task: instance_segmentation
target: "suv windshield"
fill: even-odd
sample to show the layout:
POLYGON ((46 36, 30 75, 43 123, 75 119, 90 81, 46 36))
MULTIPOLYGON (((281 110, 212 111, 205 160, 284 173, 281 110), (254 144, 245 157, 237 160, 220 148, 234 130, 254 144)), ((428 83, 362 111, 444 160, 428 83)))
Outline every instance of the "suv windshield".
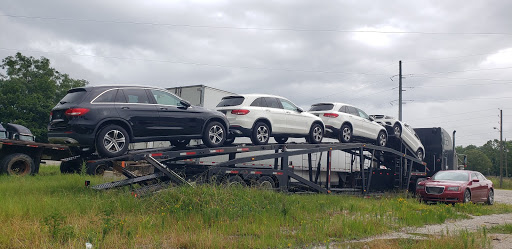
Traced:
POLYGON ((333 104, 315 104, 314 106, 313 104, 309 111, 323 111, 332 110, 334 106, 333 104))
POLYGON ((86 93, 86 91, 87 90, 79 88, 81 89, 73 89, 69 90, 66 96, 59 102, 60 104, 71 103, 78 103, 86 93))
POLYGON ((227 97, 224 97, 221 101, 217 106, 218 107, 235 106, 242 104, 244 100, 244 97, 240 96, 231 96, 227 97))
POLYGON ((437 173, 431 178, 434 180, 441 180, 460 181, 468 181, 469 179, 468 173, 464 171, 441 171, 437 173))

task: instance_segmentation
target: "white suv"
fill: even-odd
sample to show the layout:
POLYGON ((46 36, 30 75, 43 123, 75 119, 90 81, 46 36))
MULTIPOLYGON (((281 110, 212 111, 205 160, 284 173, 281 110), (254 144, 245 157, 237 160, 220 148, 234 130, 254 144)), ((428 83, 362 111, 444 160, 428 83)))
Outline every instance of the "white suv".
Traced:
POLYGON ((330 102, 326 103, 313 104, 309 112, 322 118, 326 128, 326 137, 338 139, 341 142, 346 143, 351 142, 356 140, 376 142, 377 145, 386 147, 388 135, 386 129, 381 125, 377 123, 363 111, 353 106, 341 103, 330 102))
POLYGON ((267 144, 271 136, 279 143, 285 143, 289 137, 305 137, 307 142, 312 143, 321 143, 324 131, 324 124, 320 118, 309 113, 305 112, 290 101, 282 97, 270 95, 256 94, 246 94, 244 95, 228 96, 223 98, 217 106, 217 110, 225 114, 230 124, 229 130, 232 134, 231 138, 226 140, 225 144, 233 143, 234 137, 250 137, 253 144, 258 145, 267 144))

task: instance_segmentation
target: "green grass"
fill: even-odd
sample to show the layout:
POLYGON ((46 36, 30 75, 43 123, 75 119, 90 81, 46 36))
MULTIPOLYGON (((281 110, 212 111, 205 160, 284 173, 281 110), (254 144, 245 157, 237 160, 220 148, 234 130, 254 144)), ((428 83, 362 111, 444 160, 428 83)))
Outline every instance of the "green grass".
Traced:
POLYGON ((503 224, 505 225, 501 225, 493 227, 490 230, 489 228, 489 232, 494 233, 508 234, 512 234, 512 224, 503 224))
POLYGON ((227 189, 221 186, 206 186, 173 188, 142 198, 134 198, 128 189, 99 191, 84 187, 85 180, 90 180, 93 185, 104 182, 104 178, 79 175, 60 175, 58 167, 44 166, 38 176, 20 177, 0 176, 0 223, 3 231, 0 235, 0 248, 25 247, 83 247, 86 242, 91 242, 95 248, 124 248, 128 247, 167 248, 272 248, 299 247, 367 237, 397 230, 404 227, 440 223, 448 219, 467 218, 468 214, 477 215, 512 212, 512 206, 498 204, 491 206, 470 204, 444 205, 426 205, 402 195, 390 195, 368 198, 340 195, 304 195, 290 194, 246 188, 227 189))
POLYGON ((494 188, 499 189, 504 189, 512 190, 512 178, 504 177, 503 178, 503 183, 501 188, 500 187, 500 179, 499 177, 491 176, 489 177, 485 177, 487 178, 493 182, 493 184, 494 188))

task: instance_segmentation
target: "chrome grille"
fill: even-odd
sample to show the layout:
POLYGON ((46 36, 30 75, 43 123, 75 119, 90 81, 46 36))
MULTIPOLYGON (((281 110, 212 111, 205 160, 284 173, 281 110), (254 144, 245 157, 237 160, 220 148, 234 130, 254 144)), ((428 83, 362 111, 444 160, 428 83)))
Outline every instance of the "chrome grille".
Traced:
POLYGON ((425 188, 427 194, 436 194, 438 195, 443 193, 445 188, 446 187, 438 187, 430 186, 426 186, 426 190, 425 188))

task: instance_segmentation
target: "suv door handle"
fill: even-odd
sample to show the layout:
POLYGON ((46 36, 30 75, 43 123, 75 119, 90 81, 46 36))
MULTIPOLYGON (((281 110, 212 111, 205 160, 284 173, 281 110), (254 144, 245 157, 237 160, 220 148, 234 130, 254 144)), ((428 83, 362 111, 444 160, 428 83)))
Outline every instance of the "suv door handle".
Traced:
POLYGON ((122 109, 126 110, 131 108, 127 107, 121 107, 121 109, 122 109))
POLYGON ((168 110, 168 109, 164 107, 161 107, 158 109, 163 110, 168 110))

